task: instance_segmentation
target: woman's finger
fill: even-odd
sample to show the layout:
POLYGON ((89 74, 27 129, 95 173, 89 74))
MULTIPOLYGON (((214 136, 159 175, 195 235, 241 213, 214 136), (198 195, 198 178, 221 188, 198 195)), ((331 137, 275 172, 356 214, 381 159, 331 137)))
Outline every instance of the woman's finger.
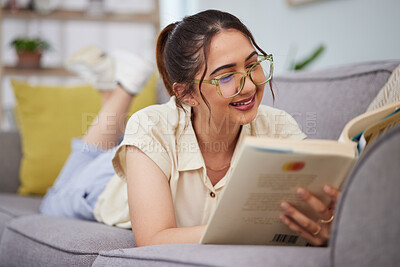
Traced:
POLYGON ((317 225, 315 231, 311 233, 303 228, 294 221, 289 217, 285 215, 281 215, 280 218, 283 223, 290 229, 301 237, 308 241, 311 244, 317 246, 325 245, 326 244, 328 239, 326 236, 325 230, 320 228, 317 225))
POLYGON ((296 191, 297 195, 304 201, 314 210, 317 212, 319 218, 324 220, 328 220, 332 215, 332 213, 326 205, 319 199, 303 188, 299 187, 296 191))
POLYGON ((308 232, 313 233, 317 232, 320 227, 317 224, 317 223, 312 220, 299 211, 294 207, 287 202, 282 202, 280 207, 284 210, 286 215, 287 215, 295 222, 308 232))
POLYGON ((329 185, 325 185, 323 186, 323 190, 335 203, 338 199, 340 194, 340 191, 334 187, 329 185))
POLYGON ((329 185, 324 185, 323 188, 324 193, 328 195, 332 200, 331 205, 330 203, 330 208, 332 212, 333 213, 335 209, 337 201, 338 201, 340 195, 340 191, 334 187, 329 185))

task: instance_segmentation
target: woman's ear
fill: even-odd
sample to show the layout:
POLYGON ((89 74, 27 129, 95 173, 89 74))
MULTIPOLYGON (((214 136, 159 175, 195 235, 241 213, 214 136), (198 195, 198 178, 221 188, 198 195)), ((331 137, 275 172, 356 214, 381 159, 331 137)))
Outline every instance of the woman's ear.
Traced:
POLYGON ((179 99, 184 103, 190 106, 197 106, 198 103, 191 93, 187 93, 187 90, 189 90, 189 85, 186 83, 176 83, 176 81, 173 85, 173 90, 175 94, 175 96, 179 99))

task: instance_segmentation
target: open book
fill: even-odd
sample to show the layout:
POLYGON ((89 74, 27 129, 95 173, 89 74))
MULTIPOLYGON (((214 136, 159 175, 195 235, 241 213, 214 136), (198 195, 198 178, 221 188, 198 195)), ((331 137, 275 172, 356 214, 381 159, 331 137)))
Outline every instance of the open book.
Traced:
POLYGON ((331 140, 293 140, 247 137, 239 147, 238 156, 222 194, 199 243, 206 244, 242 244, 265 245, 295 245, 302 246, 307 245, 307 241, 299 237, 280 221, 279 217, 283 212, 280 207, 281 201, 287 201, 314 220, 318 219, 316 214, 296 196, 295 191, 297 187, 301 186, 306 188, 328 205, 330 200, 322 190, 323 184, 329 184, 335 187, 340 188, 363 149, 369 145, 377 136, 400 121, 400 102, 395 102, 375 110, 360 115, 348 122, 343 130, 339 141, 331 140))

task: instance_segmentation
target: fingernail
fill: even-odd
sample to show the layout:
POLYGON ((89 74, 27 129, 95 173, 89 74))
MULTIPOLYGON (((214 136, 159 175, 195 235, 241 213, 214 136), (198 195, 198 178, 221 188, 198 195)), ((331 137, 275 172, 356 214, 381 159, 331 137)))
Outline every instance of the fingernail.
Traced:
POLYGON ((323 188, 326 193, 331 193, 331 187, 327 185, 324 185, 324 188, 323 188))
POLYGON ((289 204, 286 202, 282 202, 281 204, 281 208, 286 211, 289 209, 289 204))
POLYGON ((296 192, 299 197, 303 198, 305 195, 305 190, 302 188, 297 188, 296 192))

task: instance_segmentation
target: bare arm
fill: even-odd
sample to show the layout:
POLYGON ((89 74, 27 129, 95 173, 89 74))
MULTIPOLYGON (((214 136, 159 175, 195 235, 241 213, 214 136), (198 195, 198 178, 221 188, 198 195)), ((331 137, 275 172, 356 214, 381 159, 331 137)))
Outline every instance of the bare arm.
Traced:
POLYGON ((126 154, 127 170, 128 199, 132 228, 137 246, 143 246, 160 244, 181 243, 198 243, 205 228, 205 225, 198 226, 177 228, 173 202, 167 178, 160 168, 148 157, 136 147, 128 146, 126 154))

